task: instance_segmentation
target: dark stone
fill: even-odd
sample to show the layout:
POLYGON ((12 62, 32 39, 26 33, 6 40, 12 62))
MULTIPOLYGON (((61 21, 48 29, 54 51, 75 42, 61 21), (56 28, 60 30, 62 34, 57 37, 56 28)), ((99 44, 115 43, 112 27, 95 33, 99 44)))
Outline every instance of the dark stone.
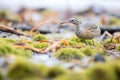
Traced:
POLYGON ((94 57, 94 61, 97 62, 105 62, 106 61, 104 57, 102 55, 98 54, 97 53, 94 57))

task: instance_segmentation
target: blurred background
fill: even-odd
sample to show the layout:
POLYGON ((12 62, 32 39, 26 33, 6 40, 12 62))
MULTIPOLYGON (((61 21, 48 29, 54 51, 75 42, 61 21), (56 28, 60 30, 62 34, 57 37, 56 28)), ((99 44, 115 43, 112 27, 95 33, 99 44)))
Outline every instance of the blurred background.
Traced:
POLYGON ((10 26, 11 26, 16 29, 26 30, 30 30, 32 31, 36 30, 40 31, 44 33, 53 32, 59 32, 60 28, 61 28, 69 30, 73 30, 73 27, 67 27, 71 25, 70 24, 59 26, 59 23, 70 18, 70 17, 74 16, 78 17, 81 21, 89 21, 93 22, 97 24, 101 27, 103 33, 106 30, 112 33, 115 31, 119 31, 120 21, 120 0, 81 0, 42 0, 31 0, 33 1, 27 0, 0 0, 0 23, 10 26), (35 28, 36 24, 38 26, 35 28), (35 27, 34 28, 34 29, 31 28, 35 27), (42 22, 44 23, 41 23, 42 22))
MULTIPOLYGON (((120 41, 120 0, 0 0, 0 80, 120 80, 120 41), (75 34, 74 28, 72 24, 59 24, 62 22, 66 21, 70 18, 75 16, 82 22, 87 21, 92 22, 100 27, 102 33, 96 39, 92 40, 83 40, 82 38, 78 38, 75 34), (92 65, 96 67, 94 67, 89 69, 87 68, 92 67, 92 65), (101 62, 98 65, 97 62, 101 62), (57 67, 51 67, 55 65, 57 67), (66 68, 62 69, 61 67, 66 68)), ((94 27, 91 31, 95 29, 94 27)), ((86 33, 87 35, 87 30, 86 33)))
POLYGON ((93 1, 89 0, 58 0, 60 1, 56 0, 43 0, 45 1, 41 0, 36 0, 32 1, 26 0, 16 0, 18 1, 14 0, 10 0, 12 1, 6 0, 0 0, 0 9, 5 10, 5 9, 8 10, 17 11, 22 7, 24 7, 30 9, 46 8, 58 11, 62 11, 62 12, 67 10, 68 9, 72 10, 73 11, 78 11, 78 12, 86 9, 92 6, 93 6, 99 9, 100 7, 105 9, 106 10, 111 11, 115 10, 119 10, 120 6, 119 4, 120 2, 119 0, 91 0, 93 1))

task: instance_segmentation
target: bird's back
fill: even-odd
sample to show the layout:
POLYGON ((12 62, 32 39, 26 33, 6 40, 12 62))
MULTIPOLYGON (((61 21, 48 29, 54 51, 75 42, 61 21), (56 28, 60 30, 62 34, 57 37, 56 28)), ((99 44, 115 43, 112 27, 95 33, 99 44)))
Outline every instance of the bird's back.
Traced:
POLYGON ((88 22, 85 22, 79 25, 80 26, 80 30, 78 34, 77 32, 77 36, 79 34, 78 38, 79 37, 86 39, 90 39, 94 38, 99 35, 100 35, 100 31, 101 32, 99 27, 96 25, 92 23, 88 22))
POLYGON ((80 27, 85 29, 88 30, 100 28, 98 26, 90 22, 85 22, 81 24, 80 27))

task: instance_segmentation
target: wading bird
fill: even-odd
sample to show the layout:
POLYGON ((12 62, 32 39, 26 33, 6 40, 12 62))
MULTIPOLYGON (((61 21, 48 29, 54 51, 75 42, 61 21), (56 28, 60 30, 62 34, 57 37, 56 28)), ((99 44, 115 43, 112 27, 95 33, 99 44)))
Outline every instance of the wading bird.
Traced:
POLYGON ((86 40, 84 39, 92 39, 92 42, 94 46, 94 43, 93 38, 98 37, 96 36, 100 35, 101 31, 99 27, 100 26, 95 25, 94 23, 88 22, 82 22, 80 21, 76 18, 70 18, 68 21, 64 22, 63 22, 60 24, 67 23, 71 23, 75 25, 75 32, 76 36, 80 38, 87 44, 86 40))

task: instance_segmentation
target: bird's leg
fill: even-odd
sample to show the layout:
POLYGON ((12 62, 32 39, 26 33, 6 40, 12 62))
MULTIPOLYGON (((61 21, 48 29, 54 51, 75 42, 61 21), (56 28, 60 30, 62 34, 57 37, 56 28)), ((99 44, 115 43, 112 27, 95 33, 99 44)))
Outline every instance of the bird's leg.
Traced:
POLYGON ((84 38, 83 40, 86 45, 88 45, 88 44, 84 38))
POLYGON ((94 45, 94 40, 92 39, 93 47, 94 45))
POLYGON ((82 38, 81 40, 83 42, 84 42, 82 38))
POLYGON ((113 41, 113 34, 110 41, 111 44, 113 41))
POLYGON ((103 39, 106 35, 110 37, 112 37, 112 33, 111 35, 108 31, 106 31, 101 35, 100 39, 103 40, 103 39))

